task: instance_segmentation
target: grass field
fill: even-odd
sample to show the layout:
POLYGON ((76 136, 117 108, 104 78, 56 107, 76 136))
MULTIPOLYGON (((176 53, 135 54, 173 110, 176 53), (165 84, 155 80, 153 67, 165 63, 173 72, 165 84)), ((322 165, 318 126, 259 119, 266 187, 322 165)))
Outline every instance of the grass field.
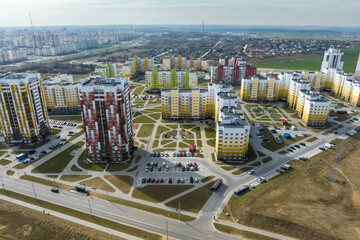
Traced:
POLYGON ((157 122, 152 119, 146 116, 140 116, 136 118, 134 118, 132 122, 135 123, 153 123, 157 122))
POLYGON ((60 133, 61 131, 61 129, 51 128, 51 133, 56 134, 60 133))
POLYGON ((276 240, 276 238, 274 238, 248 231, 242 230, 221 224, 218 223, 214 223, 214 227, 219 231, 230 234, 237 235, 238 235, 244 238, 254 240, 276 240))
POLYGON ((0 161, 0 165, 4 165, 3 166, 7 165, 12 162, 12 161, 4 159, 1 159, 0 161))
POLYGON ((157 131, 155 137, 156 138, 160 138, 161 137, 161 133, 167 131, 171 130, 167 127, 163 126, 159 126, 157 127, 157 131))
POLYGON ((63 175, 59 178, 62 180, 70 182, 75 182, 80 181, 87 178, 89 178, 93 175, 63 175))
POLYGON ((83 140, 82 142, 81 140, 65 150, 64 150, 55 156, 45 162, 32 170, 33 173, 61 173, 73 158, 74 157, 70 153, 75 150, 82 147, 84 144, 83 140))
POLYGON ((333 149, 328 149, 311 158, 305 162, 296 160, 291 162, 293 169, 282 174, 266 183, 261 185, 240 197, 232 196, 220 218, 225 218, 224 213, 228 212, 232 215, 229 220, 238 222, 249 226, 272 231, 302 239, 359 239, 360 233, 360 178, 358 177, 360 148, 360 134, 356 134, 346 141, 337 182, 328 181, 332 170, 340 143, 337 141, 333 149))
POLYGON ((75 165, 72 165, 71 168, 72 171, 78 172, 82 172, 82 170, 75 165))
POLYGON ((130 192, 132 184, 133 184, 133 177, 124 175, 105 175, 104 178, 110 182, 117 188, 121 191, 126 194, 130 192))
POLYGON ((82 123, 82 119, 81 115, 77 115, 73 116, 75 115, 61 116, 56 116, 52 115, 48 117, 53 120, 54 120, 70 122, 77 123, 82 123))
MULTIPOLYGON (((305 55, 283 56, 278 57, 259 59, 252 59, 248 62, 255 65, 259 68, 285 69, 302 70, 320 70, 324 54, 323 52, 318 52, 320 53, 305 55)), ((344 72, 350 72, 354 73, 355 71, 357 60, 359 55, 360 47, 353 48, 340 50, 344 53, 344 72)))
POLYGON ((64 190, 75 189, 72 186, 56 182, 52 181, 54 180, 49 180, 32 176, 28 175, 23 175, 19 178, 22 179, 30 181, 35 182, 52 187, 56 186, 57 187, 64 190))
POLYGON ((209 198, 210 198, 213 193, 209 188, 213 185, 214 181, 213 181, 193 191, 166 204, 166 206, 172 207, 174 208, 178 208, 180 201, 181 207, 181 209, 187 211, 195 213, 198 213, 205 204, 209 198), (196 199, 196 201, 193 200, 196 199))
POLYGON ((115 192, 115 189, 113 188, 102 179, 100 177, 96 177, 94 178, 80 182, 86 186, 97 189, 99 189, 110 192, 115 192))
POLYGON ((138 129, 137 137, 149 137, 152 133, 154 126, 154 124, 142 124, 139 130, 138 129))
POLYGON ((101 240, 114 239, 118 240, 123 239, 113 235, 88 227, 56 217, 42 214, 42 212, 34 210, 12 203, 6 201, 0 200, 0 219, 1 225, 0 234, 2 239, 10 239, 35 240, 50 239, 54 240, 73 239, 97 239, 101 240))
POLYGON ((215 138, 216 136, 216 130, 212 128, 205 128, 205 134, 206 138, 215 138))
POLYGON ((161 202, 174 196, 194 187, 194 185, 148 185, 142 188, 135 188, 132 194, 132 197, 155 203, 161 202))

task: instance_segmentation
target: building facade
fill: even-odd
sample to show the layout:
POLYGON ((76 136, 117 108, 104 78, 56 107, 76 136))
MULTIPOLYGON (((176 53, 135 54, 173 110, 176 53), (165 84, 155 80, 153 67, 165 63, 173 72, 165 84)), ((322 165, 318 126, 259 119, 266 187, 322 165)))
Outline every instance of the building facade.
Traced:
POLYGON ((218 66, 211 66, 211 82, 227 83, 232 85, 237 86, 241 85, 242 78, 249 78, 255 76, 257 71, 257 68, 246 63, 246 60, 242 58, 236 57, 231 58, 225 57, 224 59, 220 59, 218 66))
POLYGON ((217 160, 222 161, 233 161, 244 160, 248 151, 249 140, 250 130, 250 126, 248 122, 245 118, 242 112, 242 108, 228 107, 223 107, 219 113, 219 120, 216 124, 216 139, 215 148, 217 160))
POLYGON ((344 60, 343 62, 343 57, 344 53, 337 49, 332 46, 330 46, 330 48, 326 51, 325 51, 322 63, 321 69, 322 73, 325 69, 329 68, 338 69, 342 70, 343 68, 344 60))
POLYGON ((46 97, 47 106, 49 112, 80 112, 78 88, 80 84, 73 83, 73 79, 71 75, 61 74, 54 76, 50 77, 47 79, 43 80, 43 84, 46 97))
POLYGON ((87 149, 89 159, 94 162, 119 162, 127 160, 132 153, 134 144, 132 121, 132 117, 130 93, 130 80, 127 78, 121 78, 105 79, 97 77, 98 78, 90 78, 83 82, 79 88, 80 104, 87 149))
POLYGON ((15 74, 11 73, 0 75, 0 93, 1 129, 4 135, 5 142, 9 144, 30 144, 38 142, 44 139, 50 132, 50 125, 48 119, 47 104, 40 74, 24 73, 15 74))
POLYGON ((196 88, 198 85, 198 79, 197 72, 188 70, 182 71, 177 71, 176 69, 168 70, 159 70, 155 69, 151 71, 146 71, 145 75, 146 89, 148 91, 155 91, 163 89, 168 89, 176 87, 183 89, 187 89, 196 88))
POLYGON ((309 91, 311 92, 307 92, 304 96, 304 104, 302 116, 302 121, 306 126, 311 127, 323 127, 326 125, 328 118, 331 106, 331 101, 326 98, 322 97, 319 92, 315 92, 309 91))

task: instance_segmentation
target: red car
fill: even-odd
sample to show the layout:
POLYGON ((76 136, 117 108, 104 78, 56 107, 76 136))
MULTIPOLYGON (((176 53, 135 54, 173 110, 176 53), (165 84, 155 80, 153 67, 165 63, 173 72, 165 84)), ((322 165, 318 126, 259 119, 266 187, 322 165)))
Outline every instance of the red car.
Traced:
POLYGON ((326 149, 322 147, 321 147, 318 149, 325 151, 326 149))
POLYGON ((180 157, 183 157, 183 153, 181 151, 180 153, 180 157))
POLYGON ((164 181, 164 179, 162 177, 160 180, 160 183, 163 183, 164 181))
POLYGON ((155 183, 159 183, 159 178, 156 178, 155 181, 155 183))
POLYGON ((150 164, 151 163, 147 162, 146 166, 149 166, 150 164))

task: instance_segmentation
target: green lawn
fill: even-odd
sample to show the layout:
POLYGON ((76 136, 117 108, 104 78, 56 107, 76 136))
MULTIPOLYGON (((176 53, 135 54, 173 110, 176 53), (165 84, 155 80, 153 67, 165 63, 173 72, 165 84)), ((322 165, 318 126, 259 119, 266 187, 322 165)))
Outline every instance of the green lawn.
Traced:
POLYGON ((51 128, 51 133, 55 134, 55 135, 61 132, 61 129, 51 128))
POLYGON ((132 197, 155 203, 161 202, 165 200, 183 192, 194 187, 193 185, 148 185, 142 188, 135 188, 132 194, 132 197))
POLYGON ((222 166, 220 167, 226 171, 230 171, 235 169, 237 167, 229 166, 222 166))
POLYGON ((163 145, 173 142, 173 140, 161 140, 161 144, 163 145))
POLYGON ((202 177, 201 182, 206 182, 216 177, 214 176, 208 176, 203 178, 202 177))
POLYGON ((96 177, 80 182, 86 186, 97 189, 99 189, 110 192, 115 192, 115 189, 113 188, 102 179, 103 178, 97 177, 96 177))
POLYGON ((177 146, 177 142, 172 142, 163 146, 164 147, 169 148, 176 147, 177 146))
POLYGON ((154 126, 154 124, 142 124, 139 130, 138 129, 137 137, 149 137, 152 133, 154 126))
POLYGON ((106 171, 111 172, 118 171, 122 171, 126 169, 131 166, 134 157, 132 156, 130 160, 130 161, 123 162, 117 163, 109 163, 108 168, 107 166, 106 171))
POLYGON ((139 116, 141 117, 134 118, 132 122, 135 123, 154 123, 157 122, 152 119, 146 116, 139 116))
POLYGON ((195 145, 195 141, 193 140, 184 140, 182 141, 190 145, 195 145))
POLYGON ((207 144, 210 146, 215 147, 215 140, 207 140, 207 144))
POLYGON ((125 175, 105 175, 104 178, 110 182, 117 188, 124 193, 127 194, 130 192, 132 184, 133 184, 133 177, 125 175))
POLYGON ((64 150, 52 158, 37 167, 32 170, 32 173, 61 173, 72 159, 73 159, 73 155, 70 154, 72 151, 82 147, 85 143, 82 141, 76 143, 70 147, 64 150))
POLYGON ((70 182, 75 182, 80 181, 84 179, 92 177, 92 175, 63 175, 59 178, 62 180, 70 182))
POLYGON ((133 116, 133 117, 137 117, 142 115, 142 113, 138 112, 136 112, 133 116))
POLYGON ((77 115, 59 116, 52 115, 48 117, 53 120, 54 120, 70 122, 75 123, 82 123, 82 119, 81 115, 77 115))
POLYGON ((12 162, 12 161, 4 159, 1 159, 0 161, 0 165, 4 165, 3 166, 7 165, 12 162))
POLYGON ((196 138, 199 139, 201 139, 201 132, 200 127, 196 127, 190 130, 196 134, 196 138))
POLYGON ((139 95, 144 91, 145 87, 146 86, 140 86, 142 87, 138 87, 133 90, 132 94, 135 95, 139 95))
POLYGON ((306 142, 313 142, 319 139, 317 137, 313 137, 311 138, 306 140, 306 142))
POLYGON ((9 147, 5 142, 0 142, 0 149, 10 149, 10 145, 9 147))
POLYGON ((161 133, 164 132, 171 130, 170 129, 164 126, 158 126, 157 131, 155 137, 156 138, 160 138, 161 137, 161 133))
POLYGON ((214 184, 214 180, 206 185, 195 190, 189 193, 166 204, 166 206, 177 208, 179 207, 179 203, 180 201, 181 208, 182 210, 191 212, 196 213, 198 213, 213 193, 210 189, 210 187, 214 184))
POLYGON ((1 157, 8 152, 6 151, 0 151, 0 157, 1 157))
POLYGON ((92 163, 87 160, 87 156, 88 156, 87 150, 84 150, 80 156, 79 155, 78 162, 79 166, 80 166, 85 169, 92 171, 104 171, 105 168, 107 164, 105 163, 92 163))
POLYGON ((55 182, 52 180, 45 179, 29 175, 23 175, 19 178, 22 179, 30 181, 35 182, 52 187, 56 186, 57 187, 61 189, 66 190, 74 189, 75 188, 69 185, 56 182, 55 182))
POLYGON ((202 140, 197 140, 197 148, 202 147, 202 140))
POLYGON ((154 140, 153 143, 152 148, 155 148, 159 146, 159 140, 154 140))
POLYGON ((179 142, 179 147, 182 148, 187 148, 189 145, 185 143, 181 142, 179 142))
POLYGON ((82 172, 82 170, 75 165, 72 165, 71 170, 77 172, 82 172))
POLYGON ((190 129, 195 127, 197 125, 180 125, 180 128, 186 129, 190 129))
POLYGON ((161 115, 161 113, 154 113, 152 114, 148 114, 149 117, 153 117, 152 118, 157 120, 160 119, 161 115))
POLYGON ((216 136, 216 130, 213 128, 205 128, 205 132, 206 138, 215 138, 216 136))

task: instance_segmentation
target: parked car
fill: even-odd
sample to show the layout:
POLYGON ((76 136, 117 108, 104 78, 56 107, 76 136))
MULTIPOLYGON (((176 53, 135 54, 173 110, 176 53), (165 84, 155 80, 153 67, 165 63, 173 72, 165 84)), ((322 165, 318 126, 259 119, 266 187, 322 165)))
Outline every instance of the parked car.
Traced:
POLYGON ((164 181, 164 179, 162 178, 160 178, 160 183, 163 183, 164 181))
POLYGON ((156 178, 155 181, 155 183, 159 183, 159 178, 156 178))
POLYGON ((181 179, 180 181, 180 178, 177 178, 177 183, 180 183, 181 179))
POLYGON ((190 179, 190 183, 193 183, 194 181, 193 177, 191 175, 190 179))
POLYGON ((172 182, 172 178, 168 178, 170 179, 168 181, 170 185, 172 182))
POLYGON ((146 178, 142 178, 142 183, 146 183, 146 178))
POLYGON ((326 149, 322 147, 321 147, 318 149, 325 151, 326 149))
POLYGON ((54 188, 51 189, 51 192, 58 193, 59 193, 59 189, 54 187, 54 188))

